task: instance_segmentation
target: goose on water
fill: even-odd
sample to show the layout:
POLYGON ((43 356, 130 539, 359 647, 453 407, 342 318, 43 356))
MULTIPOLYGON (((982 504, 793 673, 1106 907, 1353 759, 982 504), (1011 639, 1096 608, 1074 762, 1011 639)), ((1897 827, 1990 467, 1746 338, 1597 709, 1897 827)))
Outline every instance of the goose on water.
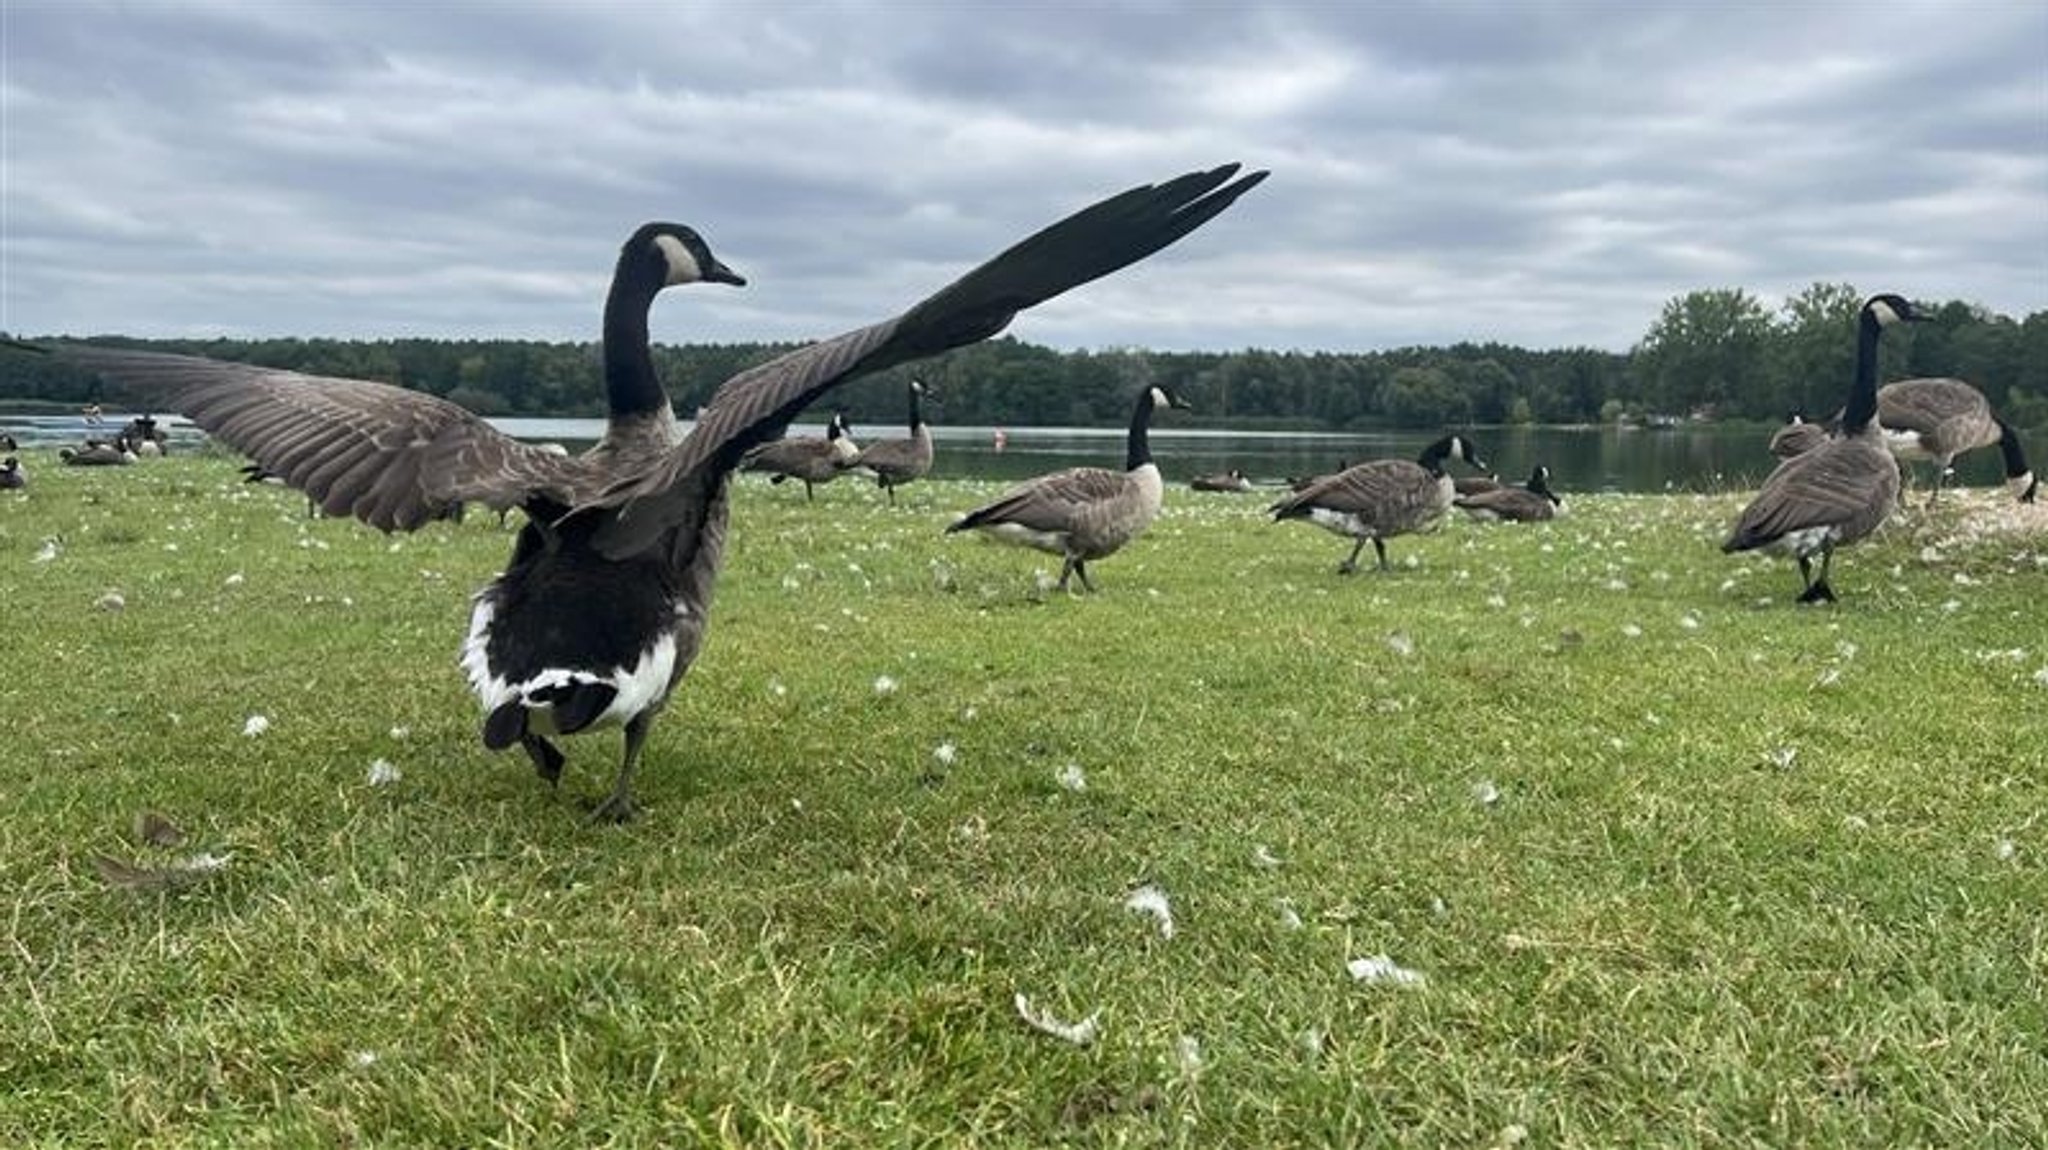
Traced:
POLYGON ((1275 521, 1301 519, 1357 540, 1350 554, 1337 568, 1341 575, 1357 571, 1357 559, 1368 540, 1374 546, 1380 571, 1388 570, 1384 540, 1398 535, 1435 530, 1454 501, 1456 487, 1443 466, 1453 456, 1482 472, 1486 468, 1470 442, 1460 435, 1447 435, 1428 445, 1415 461, 1388 459, 1366 461, 1315 481, 1269 507, 1275 521))
POLYGON ((476 415, 437 397, 370 381, 316 377, 248 364, 66 343, 47 349, 179 413, 317 499, 328 514, 354 516, 385 531, 415 529, 458 502, 522 508, 526 514, 506 570, 476 595, 460 662, 483 706, 482 737, 488 749, 522 746, 543 778, 557 781, 565 759, 550 739, 617 723, 625 739, 616 779, 595 817, 622 821, 634 815, 631 779, 651 726, 701 645, 726 538, 730 474, 749 450, 780 435, 799 412, 848 379, 989 338, 1003 330, 1018 312, 1159 251, 1210 220, 1265 177, 1230 164, 1114 195, 1026 238, 895 317, 810 345, 740 373, 720 386, 686 437, 654 372, 649 346, 648 311, 664 287, 696 283, 744 285, 692 228, 650 222, 633 233, 619 253, 604 311, 603 363, 610 418, 603 439, 579 457, 557 456, 501 434, 476 415))
POLYGON ((1070 576, 1078 575, 1084 591, 1095 591, 1085 564, 1114 553, 1146 530, 1161 508, 1164 482, 1150 451, 1148 431, 1155 409, 1190 405, 1163 387, 1151 386, 1139 392, 1129 427, 1125 470, 1119 471, 1096 467, 1070 468, 1041 476, 1011 488, 992 502, 970 512, 946 528, 947 534, 975 529, 996 539, 1063 556, 1058 588, 1066 591, 1070 576))
POLYGON ((1886 292, 1869 298, 1859 312, 1856 365, 1838 435, 1781 462, 1740 516, 1721 548, 1727 553, 1763 549, 1791 554, 1798 562, 1804 585, 1799 603, 1836 600, 1828 579, 1833 550, 1868 536, 1885 521, 1897 497, 1901 480, 1898 465, 1885 445, 1877 423, 1877 354, 1881 333, 1893 325, 1927 318, 1902 297, 1886 292), (1817 554, 1822 558, 1818 578, 1811 571, 1811 557, 1817 554))

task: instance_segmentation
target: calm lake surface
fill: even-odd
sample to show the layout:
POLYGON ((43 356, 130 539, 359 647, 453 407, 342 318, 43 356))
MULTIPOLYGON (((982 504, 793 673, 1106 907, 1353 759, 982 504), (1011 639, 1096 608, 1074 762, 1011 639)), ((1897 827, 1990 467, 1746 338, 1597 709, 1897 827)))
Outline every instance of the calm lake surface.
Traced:
MULTIPOLYGON (((1760 482, 1775 462, 1765 449, 1768 434, 1752 428, 1685 427, 1663 430, 1551 427, 1477 428, 1470 433, 1482 456, 1503 478, 1520 481, 1539 463, 1551 467, 1554 487, 1564 492, 1645 492, 1750 488, 1760 482)), ((1341 463, 1388 457, 1413 458, 1435 435, 1421 431, 1348 433, 1262 432, 1175 429, 1167 417, 1150 432, 1153 453, 1169 483, 1236 468, 1258 485, 1281 486, 1288 477, 1331 471, 1341 463)), ((1122 466, 1125 434, 1122 428, 1013 427, 1005 429, 1005 446, 997 450, 995 428, 934 426, 937 477, 1017 479, 1075 465, 1122 466)), ((25 450, 53 450, 92 435, 112 437, 128 417, 111 413, 95 428, 77 416, 0 415, 0 431, 17 437, 25 450)), ((601 419, 493 418, 491 424, 522 440, 560 442, 578 451, 603 433, 601 419)), ((1958 461, 1959 481, 1972 485, 1996 485, 2001 473, 1999 453, 1985 449, 1958 461)), ((158 421, 171 432, 173 446, 200 443, 204 435, 180 418, 165 416, 158 421)), ((900 424, 856 427, 857 442, 905 434, 900 424)), ((823 425, 798 424, 791 434, 823 435, 823 425)))

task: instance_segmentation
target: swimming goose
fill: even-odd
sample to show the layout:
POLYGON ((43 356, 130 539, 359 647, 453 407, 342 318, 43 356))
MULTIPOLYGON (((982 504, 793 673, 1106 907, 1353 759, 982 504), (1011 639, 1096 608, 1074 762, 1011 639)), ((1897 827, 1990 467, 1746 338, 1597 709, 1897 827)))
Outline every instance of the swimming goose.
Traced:
POLYGON ((566 458, 511 439, 474 414, 437 397, 363 380, 324 379, 248 364, 66 343, 51 349, 116 384, 143 390, 317 498, 330 513, 351 514, 383 530, 412 530, 455 502, 526 511, 508 567, 475 597, 461 663, 483 705, 482 741, 491 750, 522 746, 543 778, 558 780, 564 760, 549 738, 618 723, 624 727, 623 754, 613 787, 594 815, 611 821, 632 818, 631 777, 652 724, 701 645, 726 538, 730 474, 748 450, 781 434, 796 415, 846 380, 995 336, 1022 310, 1151 255, 1210 220, 1265 177, 1231 164, 1115 195, 1030 236, 899 315, 788 353, 725 381, 685 437, 655 374, 648 343, 648 313, 656 295, 669 285, 743 283, 690 227, 654 222, 637 230, 621 250, 605 307, 602 351, 610 418, 603 439, 581 456, 566 458))
POLYGON ((1199 476, 1193 478, 1190 482, 1191 489, 1198 491, 1240 493, 1252 491, 1252 484, 1241 470, 1233 468, 1224 473, 1199 476))
POLYGON ((1467 495, 1456 495, 1454 504, 1478 520, 1529 521, 1551 520, 1563 507, 1562 501, 1549 486, 1550 471, 1547 466, 1537 465, 1525 486, 1505 485, 1467 495))
POLYGON ((27 474, 20 469, 17 457, 10 455, 0 460, 0 489, 12 490, 25 488, 27 484, 27 474))
POLYGON ((1787 459, 1805 452, 1828 440, 1828 433, 1823 425, 1804 421, 1802 416, 1795 413, 1786 424, 1773 433, 1768 444, 1770 454, 1780 459, 1787 459))
POLYGON ((1456 488, 1443 466, 1453 455, 1476 469, 1486 469, 1469 440, 1451 434, 1432 443, 1414 460, 1371 460, 1323 478, 1269 507, 1275 521, 1302 519, 1357 541, 1351 553, 1338 567, 1339 574, 1355 573, 1357 557, 1368 540, 1375 547, 1380 571, 1389 569, 1383 539, 1399 535, 1433 530, 1453 503, 1456 488))
POLYGON ((1084 591, 1095 591, 1085 563, 1113 554, 1148 528, 1162 506, 1163 480, 1150 452, 1148 430, 1154 411, 1162 407, 1186 408, 1190 405, 1163 387, 1151 386, 1139 392, 1128 429, 1126 467, 1122 472, 1099 467, 1077 467, 1047 474, 1014 487, 992 502, 969 512, 946 528, 947 534, 976 529, 996 539, 1063 556, 1063 565, 1057 586, 1066 591, 1070 575, 1078 575, 1084 591))
POLYGON ((1928 505, 1934 505, 1958 455, 1996 443, 2002 451, 2008 488, 2020 502, 2034 502, 2038 488, 2014 429, 1994 415, 1987 399, 1976 387, 1956 378, 1921 378, 1896 381, 1880 388, 1877 393, 1877 419, 1888 447, 1899 460, 1929 459, 1936 465, 1935 483, 1928 505))
POLYGON ((1839 435, 1781 463, 1767 478, 1755 499, 1745 508, 1722 547, 1725 554, 1761 548, 1788 553, 1797 559, 1804 584, 1798 602, 1836 601, 1828 577, 1833 549, 1865 538, 1883 523, 1896 499, 1900 481, 1899 467, 1884 443, 1877 424, 1877 350, 1882 331, 1895 324, 1927 318, 1901 297, 1888 293, 1872 296, 1860 310, 1856 365, 1839 435), (1812 555, 1822 556, 1819 577, 1811 575, 1812 555))
POLYGON ((908 437, 880 440, 859 451, 849 466, 864 468, 873 473, 893 506, 895 488, 927 475, 934 458, 932 435, 922 416, 921 399, 938 399, 922 382, 912 380, 908 386, 908 437))
POLYGON ((779 484, 793 478, 803 482, 807 500, 814 498, 813 485, 833 481, 850 463, 858 451, 851 438, 852 429, 842 414, 835 412, 829 420, 825 437, 809 436, 781 437, 751 449, 740 462, 742 470, 769 473, 771 483, 779 484))

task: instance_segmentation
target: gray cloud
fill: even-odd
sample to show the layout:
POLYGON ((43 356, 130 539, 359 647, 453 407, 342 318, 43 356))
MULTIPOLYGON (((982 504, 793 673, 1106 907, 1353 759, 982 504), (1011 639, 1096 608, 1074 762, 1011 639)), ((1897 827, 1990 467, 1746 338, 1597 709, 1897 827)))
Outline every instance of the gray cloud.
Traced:
POLYGON ((1239 207, 1170 253, 1025 316, 1015 334, 1060 346, 1359 349, 1463 340, 1626 348, 1672 296, 1701 287, 1746 287, 1771 301, 1820 280, 1977 302, 2014 316, 2048 307, 2048 10, 2028 0, 1713 5, 1567 0, 1423 5, 926 5, 894 0, 791 4, 191 4, 13 0, 2 12, 0 327, 27 334, 75 333, 591 338, 616 244, 644 219, 692 223, 754 286, 665 301, 655 334, 668 341, 817 338, 891 314, 1032 229, 1119 188, 1234 158, 1276 174, 1239 207))

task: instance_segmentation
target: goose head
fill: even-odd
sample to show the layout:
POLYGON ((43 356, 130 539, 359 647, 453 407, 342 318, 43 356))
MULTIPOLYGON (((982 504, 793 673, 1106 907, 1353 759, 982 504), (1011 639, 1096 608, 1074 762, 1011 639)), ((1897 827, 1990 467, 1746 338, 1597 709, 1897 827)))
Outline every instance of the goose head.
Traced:
POLYGON ((653 222, 641 226, 628 241, 622 253, 622 262, 635 261, 648 281, 663 287, 695 283, 716 283, 745 287, 746 280, 726 266, 711 252, 707 243, 691 227, 665 222, 653 222))
POLYGON ((835 412, 828 422, 826 430, 826 439, 835 441, 850 436, 853 430, 850 424, 842 412, 835 412))
POLYGON ((1454 457, 1460 459, 1475 470, 1483 473, 1488 471, 1488 465, 1480 458, 1473 444, 1460 435, 1453 434, 1444 437, 1426 448, 1419 460, 1429 470, 1440 473, 1443 461, 1454 457))
POLYGON ((1562 499, 1554 493, 1549 484, 1552 471, 1545 465, 1537 465, 1526 486, 1530 492, 1543 496, 1555 506, 1562 506, 1562 499))
POLYGON ((1178 394, 1162 386, 1155 385, 1146 390, 1148 405, 1153 411, 1164 407, 1184 410, 1193 410, 1193 405, 1178 394))
POLYGON ((1930 314, 1919 309, 1905 298, 1894 293, 1880 293, 1870 297, 1861 308, 1862 315, 1882 329, 1903 322, 1924 322, 1933 318, 1930 314))

